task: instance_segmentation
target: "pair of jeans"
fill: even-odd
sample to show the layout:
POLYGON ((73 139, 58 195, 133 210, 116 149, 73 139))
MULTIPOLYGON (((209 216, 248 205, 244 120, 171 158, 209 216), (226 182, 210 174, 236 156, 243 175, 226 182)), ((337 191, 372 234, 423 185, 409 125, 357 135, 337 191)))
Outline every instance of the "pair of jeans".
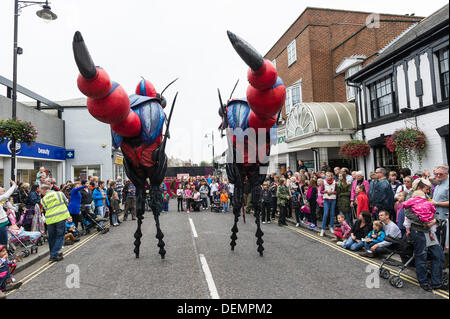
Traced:
POLYGON ((275 216, 277 209, 277 197, 272 197, 272 207, 271 218, 274 219, 275 217, 275 216))
MULTIPOLYGON (((103 218, 105 215, 106 210, 106 206, 97 206, 95 209, 95 214, 98 215, 103 218)), ((101 228, 103 225, 103 221, 101 221, 98 223, 101 228)))
POLYGON ((207 207, 208 209, 208 206, 207 197, 203 197, 205 198, 201 198, 202 202, 202 207, 206 209, 207 207))
POLYGON ((178 205, 177 208, 178 211, 183 211, 183 198, 177 198, 178 205))
POLYGON ((223 212, 227 212, 228 210, 228 202, 224 202, 222 203, 223 207, 223 212))
POLYGON ((364 245, 364 242, 360 241, 359 242, 353 241, 353 240, 350 236, 345 242, 342 247, 343 248, 348 249, 352 251, 357 251, 361 249, 364 245))
POLYGON ((278 224, 280 225, 284 225, 286 224, 287 208, 286 206, 280 205, 280 214, 278 224))
POLYGON ((322 222, 322 229, 325 230, 327 222, 328 214, 329 212, 330 214, 330 221, 329 225, 330 227, 334 227, 334 224, 336 200, 324 200, 324 212, 322 222))
POLYGON ((62 220, 62 221, 52 224, 48 225, 47 231, 48 233, 48 238, 50 253, 50 258, 56 258, 64 243, 65 227, 66 220, 62 220))
POLYGON ((371 250, 369 249, 377 243, 369 242, 364 242, 364 250, 369 251, 367 250, 371 250))
POLYGON ((168 212, 168 203, 169 205, 168 201, 163 201, 163 211, 168 212))
POLYGON ((6 246, 7 246, 8 242, 8 235, 7 226, 2 226, 4 227, 0 227, 0 244, 6 246))
POLYGON ((117 213, 113 213, 111 214, 112 222, 113 225, 118 224, 118 215, 117 213))
POLYGON ((418 283, 422 286, 428 285, 427 266, 427 255, 429 252, 431 259, 431 287, 437 287, 442 285, 442 279, 444 260, 444 256, 442 248, 439 244, 433 245, 426 248, 426 241, 425 234, 411 229, 411 235, 413 242, 414 248, 415 262, 415 266, 418 283))
POLYGON ((301 207, 294 207, 295 216, 297 224, 298 223, 300 223, 304 216, 303 212, 302 214, 300 208, 301 207))
POLYGON ((263 222, 268 221, 270 221, 271 205, 272 207, 271 202, 263 202, 262 205, 262 220, 263 222))

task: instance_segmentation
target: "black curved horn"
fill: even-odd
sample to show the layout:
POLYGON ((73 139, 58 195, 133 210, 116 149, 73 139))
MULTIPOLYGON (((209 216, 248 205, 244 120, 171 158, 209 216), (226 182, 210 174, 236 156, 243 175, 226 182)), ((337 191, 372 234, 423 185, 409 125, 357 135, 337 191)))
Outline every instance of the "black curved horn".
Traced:
POLYGON ((91 57, 80 32, 76 31, 74 35, 73 42, 73 47, 74 57, 79 70, 83 77, 88 79, 92 78, 96 75, 97 71, 94 63, 91 57))
POLYGON ((229 31, 227 31, 228 36, 234 48, 239 55, 250 68, 255 71, 259 70, 262 66, 264 61, 262 55, 256 50, 248 43, 233 33, 229 31))

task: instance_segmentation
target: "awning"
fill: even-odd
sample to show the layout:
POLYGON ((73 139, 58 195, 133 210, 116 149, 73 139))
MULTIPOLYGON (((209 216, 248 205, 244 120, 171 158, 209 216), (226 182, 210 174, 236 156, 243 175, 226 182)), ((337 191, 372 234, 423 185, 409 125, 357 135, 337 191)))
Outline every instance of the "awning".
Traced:
POLYGON ((446 125, 445 125, 441 127, 436 129, 436 130, 441 137, 448 137, 449 135, 449 124, 448 124, 446 125))

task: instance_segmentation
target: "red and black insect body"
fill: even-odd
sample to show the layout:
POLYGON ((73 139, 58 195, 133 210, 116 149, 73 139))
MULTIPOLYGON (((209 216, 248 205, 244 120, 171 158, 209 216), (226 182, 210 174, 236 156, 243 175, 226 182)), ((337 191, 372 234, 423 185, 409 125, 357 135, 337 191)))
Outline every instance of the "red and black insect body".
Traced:
POLYGON ((270 148, 275 139, 276 131, 276 126, 285 98, 286 91, 284 83, 278 75, 275 66, 268 60, 263 58, 252 46, 228 30, 228 36, 235 50, 249 67, 247 76, 249 83, 246 94, 246 98, 228 100, 226 106, 222 103, 219 91, 219 98, 221 106, 219 113, 222 118, 221 128, 227 131, 228 146, 226 171, 229 179, 235 186, 233 201, 234 224, 232 228, 231 243, 231 250, 235 249, 238 229, 237 225, 243 201, 243 187, 245 178, 251 186, 251 202, 255 213, 257 228, 256 234, 258 246, 257 250, 262 257, 263 253, 263 233, 260 228, 261 196, 261 185, 265 180, 269 162, 270 148), (246 131, 251 133, 253 130, 255 138, 249 138, 250 134, 245 134, 246 131), (237 137, 244 132, 244 138, 237 137))
POLYGON ((104 69, 95 66, 79 31, 74 34, 73 45, 74 57, 80 73, 77 80, 78 87, 83 94, 87 96, 87 109, 94 118, 111 126, 113 145, 116 148, 120 147, 124 157, 124 167, 127 175, 136 187, 136 207, 138 227, 135 234, 134 251, 137 259, 139 256, 140 240, 142 236, 141 227, 145 206, 145 188, 147 177, 150 181, 151 207, 156 224, 159 253, 163 259, 166 252, 164 248, 163 235, 159 223, 159 216, 162 209, 162 197, 160 185, 164 178, 167 167, 167 158, 165 154, 166 141, 169 135, 168 130, 177 95, 175 96, 168 119, 165 114, 163 109, 166 105, 166 101, 162 94, 158 94, 155 88, 149 81, 142 79, 136 88, 136 94, 128 96, 125 91, 118 83, 112 82, 104 69), (166 124, 165 134, 162 133, 164 124, 166 124))

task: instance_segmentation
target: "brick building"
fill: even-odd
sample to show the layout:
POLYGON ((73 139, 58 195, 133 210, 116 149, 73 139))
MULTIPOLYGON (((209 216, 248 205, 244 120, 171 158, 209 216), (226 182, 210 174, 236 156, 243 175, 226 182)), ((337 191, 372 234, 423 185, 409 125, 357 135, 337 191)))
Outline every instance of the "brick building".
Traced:
POLYGON ((384 14, 308 7, 264 56, 275 64, 279 75, 287 87, 286 102, 282 112, 282 121, 279 126, 278 133, 280 143, 274 146, 271 153, 271 171, 282 171, 288 167, 296 170, 297 160, 303 159, 307 167, 317 169, 323 160, 332 165, 353 165, 338 157, 339 146, 351 139, 357 128, 356 113, 354 102, 354 90, 346 85, 345 78, 355 73, 370 62, 396 38, 423 19, 415 16, 384 14))

